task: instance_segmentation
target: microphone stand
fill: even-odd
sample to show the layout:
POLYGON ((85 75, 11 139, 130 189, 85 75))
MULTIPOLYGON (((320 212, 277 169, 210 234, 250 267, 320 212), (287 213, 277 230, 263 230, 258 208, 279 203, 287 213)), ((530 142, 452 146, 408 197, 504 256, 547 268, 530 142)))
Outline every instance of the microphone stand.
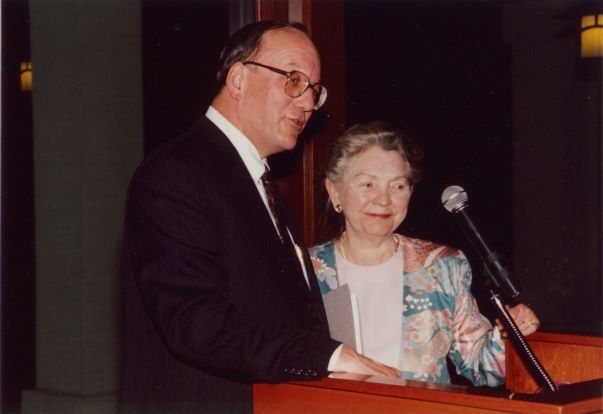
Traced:
MULTIPOLYGON (((500 298, 500 294, 490 287, 490 300, 499 316, 498 318, 504 327, 509 340, 521 358, 532 377, 543 390, 550 391, 557 391, 557 387, 540 362, 534 353, 500 298)), ((490 277, 496 287, 499 283, 486 266, 486 272, 490 277)))
POLYGON ((490 293, 490 300, 498 314, 498 318, 504 327, 509 340, 521 358, 532 377, 544 391, 557 391, 557 387, 531 349, 525 338, 501 300, 499 292, 506 298, 517 303, 520 294, 511 281, 509 273, 500 262, 497 254, 489 249, 466 210, 468 198, 463 188, 456 186, 450 186, 442 193, 442 202, 446 210, 454 214, 461 229, 483 262, 485 272, 490 278, 483 281, 490 293), (463 217, 461 221, 458 216, 463 217))

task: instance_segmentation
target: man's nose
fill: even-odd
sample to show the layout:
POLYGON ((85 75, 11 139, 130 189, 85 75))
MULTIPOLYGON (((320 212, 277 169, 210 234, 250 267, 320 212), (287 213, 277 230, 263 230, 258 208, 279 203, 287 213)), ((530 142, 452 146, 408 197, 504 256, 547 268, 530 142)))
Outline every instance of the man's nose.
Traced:
POLYGON ((306 112, 312 111, 315 105, 314 94, 311 88, 307 88, 299 97, 295 98, 295 101, 298 106, 302 108, 306 112))

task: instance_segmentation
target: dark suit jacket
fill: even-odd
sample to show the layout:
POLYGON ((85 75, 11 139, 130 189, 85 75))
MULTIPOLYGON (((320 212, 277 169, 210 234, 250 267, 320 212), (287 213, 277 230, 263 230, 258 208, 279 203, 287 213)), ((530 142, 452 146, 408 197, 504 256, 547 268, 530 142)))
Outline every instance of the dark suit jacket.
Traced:
MULTIPOLYGON (((251 412, 251 383, 317 378, 326 375, 328 360, 339 343, 329 338, 329 332, 317 282, 307 255, 305 259, 310 283, 308 288, 294 252, 281 243, 265 206, 243 162, 230 142, 215 125, 204 117, 190 132, 169 142, 145 159, 132 178, 128 195, 125 222, 125 256, 127 267, 123 289, 125 312, 124 348, 120 406, 123 412, 251 412)), ((287 224, 301 246, 291 220, 287 224)))

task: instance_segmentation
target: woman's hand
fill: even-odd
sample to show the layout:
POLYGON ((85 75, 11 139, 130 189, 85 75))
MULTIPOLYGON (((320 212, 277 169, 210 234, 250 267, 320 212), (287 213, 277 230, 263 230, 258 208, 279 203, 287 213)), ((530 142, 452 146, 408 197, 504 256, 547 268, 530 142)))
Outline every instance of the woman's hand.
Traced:
MULTIPOLYGON (((511 308, 507 304, 506 308, 521 332, 524 336, 528 336, 537 330, 540 325, 540 321, 532 310, 527 306, 523 304, 519 304, 511 308)), ((502 325, 499 319, 496 319, 496 325, 500 328, 502 337, 507 337, 507 334, 502 325)))
POLYGON ((342 349, 335 367, 334 372, 341 373, 346 373, 363 374, 396 378, 400 378, 400 371, 394 368, 387 366, 355 352, 352 348, 344 345, 342 349))

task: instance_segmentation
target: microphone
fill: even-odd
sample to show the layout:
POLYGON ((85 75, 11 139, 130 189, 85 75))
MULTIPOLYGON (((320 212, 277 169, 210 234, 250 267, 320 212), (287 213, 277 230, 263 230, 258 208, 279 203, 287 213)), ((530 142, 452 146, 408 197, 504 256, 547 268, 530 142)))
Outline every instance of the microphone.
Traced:
POLYGON ((449 212, 460 218, 463 224, 461 227, 463 231, 484 263, 485 267, 496 287, 500 288, 510 299, 517 300, 520 294, 510 278, 508 270, 502 265, 499 254, 490 249, 468 213, 468 195, 462 187, 454 185, 448 187, 442 192, 441 199, 444 208, 449 212))

